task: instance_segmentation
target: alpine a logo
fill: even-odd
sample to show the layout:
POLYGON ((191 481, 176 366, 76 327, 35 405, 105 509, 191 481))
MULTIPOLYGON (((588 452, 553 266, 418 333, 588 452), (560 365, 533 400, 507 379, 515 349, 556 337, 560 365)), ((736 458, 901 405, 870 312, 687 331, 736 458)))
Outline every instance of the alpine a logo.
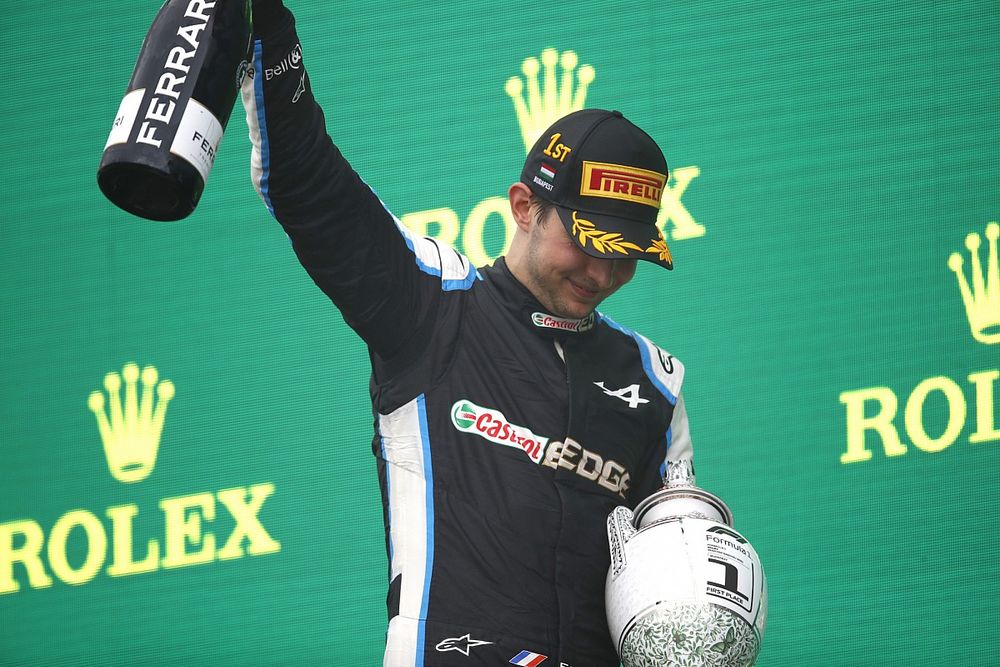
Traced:
POLYGON ((593 328, 595 320, 594 312, 581 319, 573 319, 557 317, 546 313, 538 312, 532 313, 532 321, 537 327, 573 332, 584 332, 593 328))
POLYGON ((490 442, 522 450, 536 463, 540 462, 544 454, 545 446, 549 439, 535 434, 525 427, 513 424, 499 411, 477 405, 465 399, 461 399, 453 404, 451 411, 451 419, 455 428, 462 432, 477 434, 490 442))

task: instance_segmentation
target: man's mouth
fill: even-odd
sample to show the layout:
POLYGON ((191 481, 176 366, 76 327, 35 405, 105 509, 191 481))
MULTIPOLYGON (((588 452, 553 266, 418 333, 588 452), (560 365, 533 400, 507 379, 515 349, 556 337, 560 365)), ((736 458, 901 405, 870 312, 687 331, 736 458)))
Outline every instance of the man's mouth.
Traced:
POLYGON ((594 300, 599 294, 599 290, 589 288, 585 286, 570 280, 569 283, 574 294, 579 298, 587 300, 594 300))

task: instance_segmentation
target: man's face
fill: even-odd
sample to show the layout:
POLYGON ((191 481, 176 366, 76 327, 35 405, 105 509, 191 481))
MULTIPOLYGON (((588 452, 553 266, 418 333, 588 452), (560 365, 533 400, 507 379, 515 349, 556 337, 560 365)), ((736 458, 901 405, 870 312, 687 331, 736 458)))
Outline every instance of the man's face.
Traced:
POLYGON ((527 282, 526 286, 545 308, 557 316, 578 319, 584 317, 634 276, 637 259, 599 259, 590 256, 581 251, 570 237, 561 223, 555 210, 550 210, 544 224, 533 223, 530 231, 526 265, 527 282))

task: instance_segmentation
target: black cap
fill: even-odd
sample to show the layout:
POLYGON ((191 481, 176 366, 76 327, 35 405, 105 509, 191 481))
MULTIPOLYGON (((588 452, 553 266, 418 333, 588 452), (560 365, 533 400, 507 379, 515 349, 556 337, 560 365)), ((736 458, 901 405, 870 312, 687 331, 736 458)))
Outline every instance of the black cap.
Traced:
POLYGON ((669 174, 666 162, 659 148, 652 138, 617 111, 585 109, 564 116, 541 135, 529 152, 520 178, 537 196, 554 204, 564 226, 579 248, 589 255, 604 259, 635 258, 653 262, 668 269, 673 269, 672 259, 662 233, 655 225, 661 199, 669 174))

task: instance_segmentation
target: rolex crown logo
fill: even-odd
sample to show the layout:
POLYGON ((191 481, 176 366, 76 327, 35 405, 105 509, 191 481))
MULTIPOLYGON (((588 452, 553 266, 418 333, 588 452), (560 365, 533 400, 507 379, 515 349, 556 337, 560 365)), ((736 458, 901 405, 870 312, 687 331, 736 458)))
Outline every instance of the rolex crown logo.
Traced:
POLYGON ((98 390, 93 391, 88 398, 88 407, 95 414, 109 469, 113 477, 120 482, 131 483, 143 480, 152 472, 155 463, 167 405, 176 392, 171 380, 159 381, 157 369, 147 365, 140 374, 139 367, 134 363, 128 363, 123 366, 121 374, 111 371, 104 377, 104 387, 107 393, 108 412, 105 414, 105 396, 98 390), (141 397, 136 383, 141 379, 142 385, 141 397), (124 380, 124 401, 121 396, 122 380, 124 380), (154 389, 157 399, 154 406, 154 389))
POLYGON ((985 236, 988 241, 988 256, 986 272, 984 273, 979 251, 982 242, 979 234, 971 233, 967 236, 965 244, 971 258, 971 287, 963 269, 963 256, 958 252, 953 252, 948 261, 949 268, 956 274, 973 337, 980 342, 988 344, 1000 343, 1000 262, 998 262, 998 237, 1000 237, 1000 225, 996 222, 990 222, 985 229, 985 236))
POLYGON ((556 50, 549 48, 541 52, 541 64, 536 57, 527 57, 522 64, 523 80, 517 76, 509 78, 504 89, 513 101, 526 152, 530 151, 531 147, 545 129, 558 119, 573 111, 583 109, 588 86, 595 79, 595 69, 588 64, 577 68, 578 60, 576 52, 566 50, 560 55, 556 50), (557 64, 562 68, 561 77, 557 72, 557 64), (541 83, 538 74, 544 70, 541 83), (576 74, 576 86, 574 86, 574 69, 576 74))

